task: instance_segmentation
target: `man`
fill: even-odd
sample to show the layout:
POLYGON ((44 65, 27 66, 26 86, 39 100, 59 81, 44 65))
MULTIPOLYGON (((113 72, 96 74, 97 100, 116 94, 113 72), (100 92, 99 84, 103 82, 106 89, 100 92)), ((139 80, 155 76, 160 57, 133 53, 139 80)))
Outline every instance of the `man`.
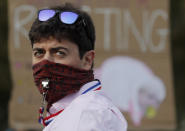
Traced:
POLYGON ((33 52, 33 74, 35 83, 43 97, 43 104, 39 111, 40 113, 39 122, 45 126, 44 131, 115 131, 124 131, 127 129, 127 125, 126 121, 120 112, 101 91, 101 85, 100 81, 94 79, 93 70, 93 62, 95 53, 94 49, 95 37, 95 30, 91 19, 88 14, 74 7, 70 4, 65 4, 65 5, 58 7, 43 9, 38 12, 38 16, 34 22, 29 33, 29 37, 31 41, 33 52), (47 102, 47 117, 43 118, 45 99, 47 102))

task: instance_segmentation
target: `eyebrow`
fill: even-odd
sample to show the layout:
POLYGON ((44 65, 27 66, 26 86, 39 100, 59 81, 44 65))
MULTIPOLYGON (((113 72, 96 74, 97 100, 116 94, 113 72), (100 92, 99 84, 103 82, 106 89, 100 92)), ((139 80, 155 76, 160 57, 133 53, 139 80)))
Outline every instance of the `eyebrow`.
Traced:
MULTIPOLYGON (((55 47, 50 49, 52 51, 56 51, 62 49, 68 52, 70 51, 66 48, 64 47, 55 47)), ((33 51, 43 50, 45 49, 41 48, 35 47, 37 48, 33 48, 33 51)))
POLYGON ((42 48, 33 48, 32 52, 33 51, 44 50, 43 48, 42 48))
POLYGON ((63 47, 56 47, 49 49, 52 51, 57 51, 61 49, 66 51, 69 52, 69 50, 67 48, 63 47))

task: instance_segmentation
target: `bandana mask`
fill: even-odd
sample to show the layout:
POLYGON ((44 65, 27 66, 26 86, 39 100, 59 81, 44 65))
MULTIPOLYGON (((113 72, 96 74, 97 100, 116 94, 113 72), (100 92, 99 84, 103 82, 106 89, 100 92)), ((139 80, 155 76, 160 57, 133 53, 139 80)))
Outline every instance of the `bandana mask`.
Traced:
POLYGON ((72 93, 74 93, 78 91, 83 85, 90 81, 94 80, 93 70, 84 70, 75 68, 65 65, 48 61, 49 60, 44 60, 40 62, 34 65, 33 64, 32 70, 33 68, 33 74, 35 83, 39 90, 42 95, 45 91, 43 88, 42 82, 45 80, 48 80, 49 82, 48 84, 49 88, 48 88, 45 100, 48 102, 47 109, 49 109, 53 103, 72 93))

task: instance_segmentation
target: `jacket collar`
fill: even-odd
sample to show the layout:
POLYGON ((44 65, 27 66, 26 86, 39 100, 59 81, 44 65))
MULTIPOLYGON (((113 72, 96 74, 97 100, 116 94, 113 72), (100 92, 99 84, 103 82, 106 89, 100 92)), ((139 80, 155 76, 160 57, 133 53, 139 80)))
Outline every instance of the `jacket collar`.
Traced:
POLYGON ((83 94, 87 92, 93 91, 98 89, 101 88, 101 85, 99 81, 96 80, 94 81, 87 83, 81 87, 79 91, 75 93, 68 95, 65 97, 61 99, 53 104, 52 105, 50 108, 48 113, 50 114, 48 115, 53 114, 61 110, 61 109, 65 109, 74 99, 83 94), (95 88, 92 88, 93 87, 95 88))

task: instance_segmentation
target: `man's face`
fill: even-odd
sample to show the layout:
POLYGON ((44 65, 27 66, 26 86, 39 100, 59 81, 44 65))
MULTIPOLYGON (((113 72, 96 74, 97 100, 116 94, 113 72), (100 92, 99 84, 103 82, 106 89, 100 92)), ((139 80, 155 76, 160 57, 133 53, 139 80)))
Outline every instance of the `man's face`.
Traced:
POLYGON ((63 40, 60 42, 59 42, 55 39, 51 38, 51 39, 41 41, 41 42, 33 44, 32 59, 32 63, 33 65, 44 60, 48 60, 52 62, 68 65, 76 68, 89 70, 93 60, 94 56, 94 51, 90 51, 85 54, 82 59, 80 59, 78 47, 77 45, 67 40, 63 40))

